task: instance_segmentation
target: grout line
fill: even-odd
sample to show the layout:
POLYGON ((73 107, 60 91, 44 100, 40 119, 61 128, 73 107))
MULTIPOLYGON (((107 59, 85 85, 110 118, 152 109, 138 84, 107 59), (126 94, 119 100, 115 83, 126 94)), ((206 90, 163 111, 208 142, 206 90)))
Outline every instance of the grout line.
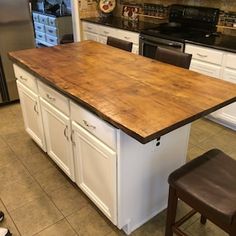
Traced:
POLYGON ((13 219, 11 215, 10 214, 10 213, 7 208, 5 204, 4 203, 0 197, 0 200, 5 209, 11 220, 16 229, 20 236, 21 236, 20 230, 19 229, 13 219))

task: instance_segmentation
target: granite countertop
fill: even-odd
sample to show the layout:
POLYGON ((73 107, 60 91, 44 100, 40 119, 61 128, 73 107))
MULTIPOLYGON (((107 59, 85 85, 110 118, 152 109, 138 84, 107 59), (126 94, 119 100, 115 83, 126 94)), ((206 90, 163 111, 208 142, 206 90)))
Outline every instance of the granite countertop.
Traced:
MULTIPOLYGON (((111 17, 103 18, 99 17, 96 17, 92 18, 86 18, 82 19, 82 20, 93 23, 112 27, 121 29, 140 33, 143 30, 158 27, 158 23, 156 24, 142 21, 134 22, 123 19, 125 18, 117 17, 111 17)), ((203 37, 200 35, 199 37, 195 37, 191 39, 185 39, 181 38, 178 40, 188 43, 197 44, 195 45, 205 46, 216 49, 232 52, 236 53, 236 36, 231 36, 222 34, 216 35, 218 36, 203 37)), ((162 37, 171 38, 167 36, 160 35, 160 37, 162 37)))
POLYGON ((145 29, 150 28, 156 27, 159 25, 143 21, 129 21, 121 17, 117 17, 111 16, 113 17, 109 17, 103 18, 101 17, 85 18, 81 20, 86 21, 92 23, 108 26, 120 29, 136 32, 138 32, 138 33, 145 29))
POLYGON ((236 36, 232 36, 221 34, 217 35, 219 36, 201 37, 190 40, 185 40, 186 43, 190 43, 195 44, 201 46, 205 46, 216 49, 221 50, 227 51, 231 52, 236 53, 236 36))
POLYGON ((15 62, 46 83, 100 117, 142 143, 146 143, 165 134, 185 125, 222 107, 236 101, 236 84, 220 80, 191 71, 127 52, 113 47, 92 41, 81 41, 83 42, 61 45, 47 48, 31 49, 20 51, 10 53, 10 58, 15 62), (44 62, 47 57, 47 63, 44 62))

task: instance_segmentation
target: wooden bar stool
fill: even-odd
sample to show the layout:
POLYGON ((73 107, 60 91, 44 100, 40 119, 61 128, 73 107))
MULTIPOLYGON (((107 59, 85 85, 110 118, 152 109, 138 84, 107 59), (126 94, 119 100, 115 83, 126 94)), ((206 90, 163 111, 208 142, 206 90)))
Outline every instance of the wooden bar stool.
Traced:
POLYGON ((185 236, 188 235, 178 228, 182 224, 197 212, 201 213, 201 223, 205 224, 207 218, 231 236, 236 236, 236 161, 218 149, 213 149, 186 164, 170 174, 168 181, 170 186, 169 189, 169 195, 165 236, 172 236, 174 233, 181 236, 185 236), (175 222, 176 212, 178 199, 180 199, 194 209, 189 213, 177 222, 175 222))
POLYGON ((131 52, 132 51, 132 47, 133 43, 131 42, 119 39, 109 36, 107 38, 107 45, 109 45, 123 50, 131 52))

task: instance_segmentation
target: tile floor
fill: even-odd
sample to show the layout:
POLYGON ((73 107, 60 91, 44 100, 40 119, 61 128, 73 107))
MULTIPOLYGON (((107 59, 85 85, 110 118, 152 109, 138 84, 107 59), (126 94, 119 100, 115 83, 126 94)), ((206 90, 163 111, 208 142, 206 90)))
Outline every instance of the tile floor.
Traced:
MULTIPOLYGON (((19 104, 15 104, 0 108, 0 209, 5 212, 5 218, 4 222, 0 223, 0 227, 9 227, 14 236, 22 235, 23 236, 71 236, 78 235, 83 236, 92 235, 101 236, 105 235, 109 236, 124 235, 124 233, 115 228, 85 196, 56 166, 35 144, 24 131, 22 118, 19 104)), ((236 159, 236 132, 230 130, 207 120, 202 119, 193 123, 191 133, 188 155, 188 159, 192 159, 203 152, 215 146, 223 150, 236 159)), ((199 220, 199 216, 196 216, 186 223, 183 227, 191 236, 222 236, 226 234, 209 222, 204 226, 200 225, 199 220)), ((142 235, 146 236, 151 235, 160 236, 164 236, 165 218, 165 210, 152 219, 147 223, 131 234, 137 236, 142 235)), ((180 216, 190 209, 182 203, 179 204, 178 215, 180 216)))

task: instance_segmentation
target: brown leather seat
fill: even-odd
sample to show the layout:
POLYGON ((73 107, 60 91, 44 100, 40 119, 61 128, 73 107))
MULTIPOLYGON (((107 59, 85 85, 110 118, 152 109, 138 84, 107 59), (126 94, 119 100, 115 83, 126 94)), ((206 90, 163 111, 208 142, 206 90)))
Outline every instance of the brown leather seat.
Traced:
POLYGON ((107 45, 109 45, 123 50, 131 52, 132 51, 132 47, 133 43, 128 41, 123 40, 115 38, 109 36, 107 39, 107 45))
POLYGON ((194 214, 196 211, 202 214, 201 222, 205 223, 207 218, 220 227, 230 235, 232 236, 236 236, 236 161, 218 149, 214 149, 209 151, 173 172, 169 177, 170 190, 167 215, 166 236, 172 236, 174 231, 178 235, 183 235, 181 230, 178 227, 194 214), (194 209, 188 216, 176 223, 175 222, 176 207, 178 197, 194 209))
POLYGON ((184 68, 189 69, 190 63, 191 63, 192 55, 190 54, 185 53, 168 49, 160 47, 158 47, 156 51, 156 54, 155 59, 159 61, 173 65, 184 68))

